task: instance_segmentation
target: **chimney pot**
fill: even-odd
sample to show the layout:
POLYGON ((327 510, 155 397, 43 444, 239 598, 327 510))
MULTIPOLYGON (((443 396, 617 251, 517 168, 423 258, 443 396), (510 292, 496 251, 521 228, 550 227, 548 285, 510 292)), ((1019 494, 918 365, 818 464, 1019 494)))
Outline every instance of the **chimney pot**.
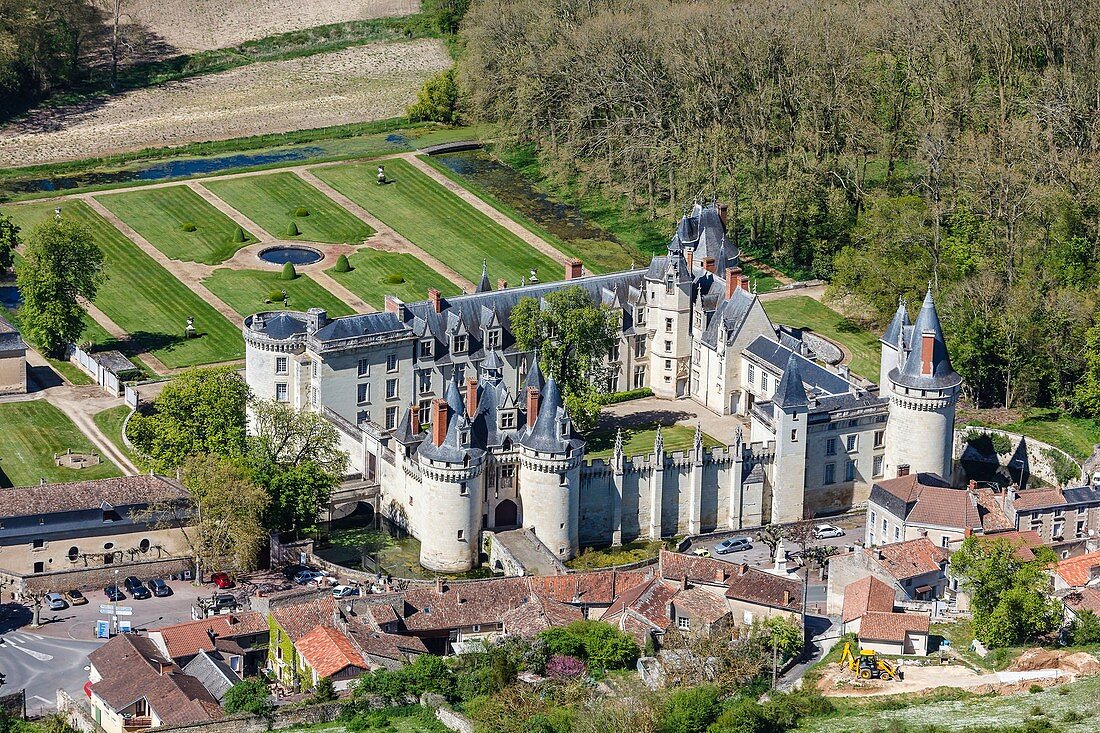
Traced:
POLYGON ((443 578, 437 576, 436 581, 436 592, 441 594, 445 591, 445 587, 443 578))
POLYGON ((718 204, 718 214, 721 221, 724 229, 728 227, 728 205, 723 203, 724 204, 718 204))
POLYGON ((748 568, 748 563, 742 562, 738 568, 738 577, 744 576, 747 572, 748 568))
POLYGON ((466 379, 466 401, 467 415, 472 419, 476 411, 478 402, 477 387, 478 383, 476 379, 471 377, 466 379))
POLYGON ((746 275, 741 275, 740 280, 740 286, 746 293, 750 292, 750 278, 746 275))
POLYGON ((420 405, 413 403, 409 409, 409 414, 410 432, 414 435, 418 435, 420 432, 421 419, 420 418, 420 405))
POLYGON ((528 389, 527 398, 527 423, 529 428, 534 426, 538 415, 540 400, 540 391, 533 387, 528 389))
POLYGON ((690 275, 693 271, 694 263, 694 250, 688 249, 685 254, 687 265, 688 272, 690 275))
POLYGON ((726 292, 726 297, 728 298, 732 297, 734 291, 739 285, 742 271, 740 267, 727 268, 725 272, 726 292))
POLYGON ((977 488, 977 484, 976 480, 970 480, 968 483, 968 490, 972 492, 976 491, 977 488))
POLYGON ((433 404, 432 435, 432 440, 434 445, 439 446, 444 442, 447 430, 448 404, 445 399, 437 399, 433 404))
POLYGON ((681 577, 680 590, 687 590, 689 585, 688 576, 689 575, 685 574, 681 577))
POLYGON ((441 292, 437 289, 433 288, 428 290, 428 298, 432 305, 434 312, 439 313, 442 311, 441 292))
POLYGON ((565 279, 568 280, 579 278, 583 276, 583 265, 581 260, 576 258, 570 258, 565 260, 565 279))
POLYGON ((789 605, 791 601, 791 594, 789 589, 784 589, 783 594, 783 605, 789 605))

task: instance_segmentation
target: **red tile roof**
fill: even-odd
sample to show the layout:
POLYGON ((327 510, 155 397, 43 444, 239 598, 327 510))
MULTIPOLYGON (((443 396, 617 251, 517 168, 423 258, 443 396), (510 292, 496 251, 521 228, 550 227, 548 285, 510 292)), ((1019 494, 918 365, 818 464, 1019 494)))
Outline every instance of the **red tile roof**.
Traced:
POLYGON ((255 634, 268 631, 267 621, 262 614, 252 611, 246 611, 241 613, 217 616, 173 625, 150 630, 150 634, 159 634, 169 656, 174 659, 193 656, 200 651, 212 651, 215 647, 210 635, 212 633, 219 639, 255 634))
POLYGON ((564 626, 583 619, 583 614, 580 608, 560 602, 551 598, 542 598, 534 593, 527 602, 516 608, 508 611, 501 617, 504 632, 524 637, 531 637, 548 628, 564 626))
POLYGON ((1043 541, 1034 530, 1011 530, 992 532, 984 536, 987 540, 1005 540, 1016 548, 1015 556, 1022 561, 1027 562, 1036 559, 1033 550, 1043 545, 1043 541))
POLYGON ((366 657, 368 661, 380 659, 398 662, 403 662, 407 655, 428 654, 427 648, 419 637, 386 633, 377 631, 364 624, 349 624, 347 632, 355 645, 366 657))
POLYGON ((442 630, 474 625, 499 623, 506 612, 510 611, 527 602, 532 594, 527 577, 515 578, 501 578, 445 584, 443 592, 439 592, 435 585, 424 585, 411 588, 405 592, 405 601, 411 608, 405 617, 406 628, 413 631, 442 630))
POLYGON ((939 571, 950 555, 947 549, 939 547, 925 537, 912 540, 879 546, 866 551, 874 553, 880 565, 893 577, 900 580, 916 577, 925 574, 939 571))
POLYGON ((726 599, 703 587, 696 587, 678 591, 672 598, 673 609, 681 615, 701 619, 707 623, 712 624, 726 617, 731 613, 726 599))
POLYGON ((318 627, 333 627, 334 621, 335 603, 330 590, 320 590, 306 595, 290 594, 278 599, 273 595, 270 599, 270 614, 281 629, 295 643, 318 627))
POLYGON ((1040 488, 1018 491, 1011 504, 1018 510, 1030 510, 1066 504, 1066 499, 1060 488, 1040 488))
POLYGON ((744 571, 731 577, 728 582, 728 589, 725 594, 726 598, 796 612, 802 611, 803 583, 795 578, 779 576, 753 567, 748 567, 744 571))
POLYGON ((929 632, 930 620, 928 614, 914 613, 897 613, 872 611, 863 615, 858 636, 862 640, 869 640, 903 642, 906 637, 906 632, 925 634, 929 632))
POLYGON ((635 615, 657 630, 667 629, 671 622, 668 605, 678 590, 658 579, 654 578, 622 594, 607 610, 600 619, 610 622, 619 621, 620 625, 628 617, 635 615))
POLYGON ((716 558, 708 558, 662 550, 659 556, 659 571, 662 578, 679 582, 686 576, 690 582, 722 585, 726 585, 729 578, 737 572, 739 566, 716 558))
POLYGON ((1012 529, 1013 525, 1006 515, 1003 508, 1000 495, 988 487, 977 488, 973 493, 978 504, 981 517, 983 530, 987 533, 1002 530, 1012 529))
POLYGON ((363 657, 346 636, 335 628, 327 627, 318 627, 297 641, 295 647, 302 658, 319 677, 330 677, 346 668, 351 667, 365 671, 369 668, 363 657))
POLYGON ((910 474, 906 476, 875 482, 877 486, 904 502, 906 506, 905 521, 912 523, 959 529, 976 529, 982 527, 976 501, 966 489, 951 488, 940 477, 933 474, 910 474))
POLYGON ((621 571, 607 570, 603 571, 582 572, 553 576, 530 576, 530 583, 532 590, 545 597, 550 597, 562 603, 576 603, 594 605, 609 605, 616 596, 652 577, 652 570, 630 571, 621 571))
POLYGON ((894 589, 890 586, 873 576, 868 576, 848 584, 844 589, 844 600, 842 614, 842 622, 847 623, 863 616, 868 612, 892 612, 896 595, 894 589))
POLYGON ((1054 572, 1058 575, 1071 587, 1079 587, 1084 586, 1090 581, 1100 576, 1100 550, 1060 561, 1054 566, 1054 572))
POLYGON ((1082 610, 1090 610, 1100 616, 1100 588, 1092 587, 1083 589, 1076 590, 1063 598, 1063 603, 1076 613, 1082 610))

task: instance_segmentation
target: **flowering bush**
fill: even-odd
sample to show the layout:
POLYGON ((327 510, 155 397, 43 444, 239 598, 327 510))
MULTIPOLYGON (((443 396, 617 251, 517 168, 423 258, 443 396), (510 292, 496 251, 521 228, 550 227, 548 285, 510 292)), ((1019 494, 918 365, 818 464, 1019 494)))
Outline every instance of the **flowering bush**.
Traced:
POLYGON ((587 667, 584 662, 576 657, 566 655, 554 654, 546 664, 546 675, 552 678, 559 679, 573 679, 587 674, 587 667))

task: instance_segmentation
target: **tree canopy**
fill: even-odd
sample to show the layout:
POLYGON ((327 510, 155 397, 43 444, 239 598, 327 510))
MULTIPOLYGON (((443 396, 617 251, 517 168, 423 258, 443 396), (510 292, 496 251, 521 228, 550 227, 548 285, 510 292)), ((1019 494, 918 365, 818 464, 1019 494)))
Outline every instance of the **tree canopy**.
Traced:
MULTIPOLYGON (((59 356, 68 344, 76 342, 84 327, 84 309, 80 303, 81 298, 91 302, 105 278, 103 253, 95 243, 89 230, 77 223, 61 219, 52 219, 43 222, 33 229, 27 239, 22 261, 17 269, 17 284, 23 301, 20 310, 21 327, 28 337, 50 355, 59 356)), ((14 237, 15 233, 8 227, 0 227, 0 236, 14 237)))

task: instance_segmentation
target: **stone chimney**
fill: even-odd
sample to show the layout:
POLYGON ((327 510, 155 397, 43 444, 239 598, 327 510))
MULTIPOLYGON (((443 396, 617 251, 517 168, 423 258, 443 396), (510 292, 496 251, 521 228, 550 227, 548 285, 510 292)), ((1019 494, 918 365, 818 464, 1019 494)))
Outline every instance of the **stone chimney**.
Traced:
POLYGON ((314 307, 307 310, 307 329, 311 334, 328 324, 327 312, 323 309, 314 307))
POLYGON ((728 204, 717 204, 718 213, 719 217, 722 223, 724 229, 728 227, 728 204))
POLYGON ((537 419, 540 401, 540 393, 538 389, 532 387, 528 389, 527 396, 527 416, 528 428, 533 427, 537 419))
POLYGON ((444 594, 446 587, 444 583, 444 579, 441 577, 436 577, 436 592, 440 594, 444 594))
POLYGON ((434 445, 439 446, 444 442, 447 431, 448 403, 443 399, 434 400, 433 407, 432 428, 432 441, 434 445))
POLYGON ((503 279, 498 279, 497 288, 499 290, 503 290, 507 288, 508 284, 507 280, 503 279))
POLYGON ((568 280, 576 279, 582 277, 583 273, 583 269, 582 260, 575 258, 570 258, 565 260, 565 279, 568 280))
POLYGON ((466 401, 467 415, 472 419, 476 412, 478 402, 477 389, 478 383, 476 378, 470 377, 466 379, 466 401))
POLYGON ((716 262, 715 258, 711 257, 707 257, 702 260, 702 265, 705 270, 712 273, 716 273, 716 262))
POLYGON ((433 288, 428 290, 428 298, 435 313, 441 313, 442 307, 441 292, 437 289, 433 288))
POLYGON ((410 431, 412 435, 419 435, 421 423, 420 416, 420 405, 413 403, 409 409, 409 419, 410 431))
POLYGON ((742 562, 738 567, 738 577, 742 577, 747 573, 748 569, 748 563, 742 562))
POLYGON ((909 464, 899 464, 897 467, 897 477, 902 477, 910 475, 910 468, 909 464))
POLYGON ((685 591, 689 589, 689 584, 688 575, 684 574, 681 578, 680 586, 680 590, 685 591))
POLYGON ((935 333, 930 331, 924 331, 921 337, 921 374, 927 376, 933 375, 933 360, 935 340, 935 333))
POLYGON ((791 593, 789 589, 784 589, 783 594, 783 605, 785 606, 790 604, 791 600, 791 593))
POLYGON ((732 267, 725 270, 726 294, 726 298, 732 297, 734 291, 739 285, 742 271, 740 267, 732 267))

